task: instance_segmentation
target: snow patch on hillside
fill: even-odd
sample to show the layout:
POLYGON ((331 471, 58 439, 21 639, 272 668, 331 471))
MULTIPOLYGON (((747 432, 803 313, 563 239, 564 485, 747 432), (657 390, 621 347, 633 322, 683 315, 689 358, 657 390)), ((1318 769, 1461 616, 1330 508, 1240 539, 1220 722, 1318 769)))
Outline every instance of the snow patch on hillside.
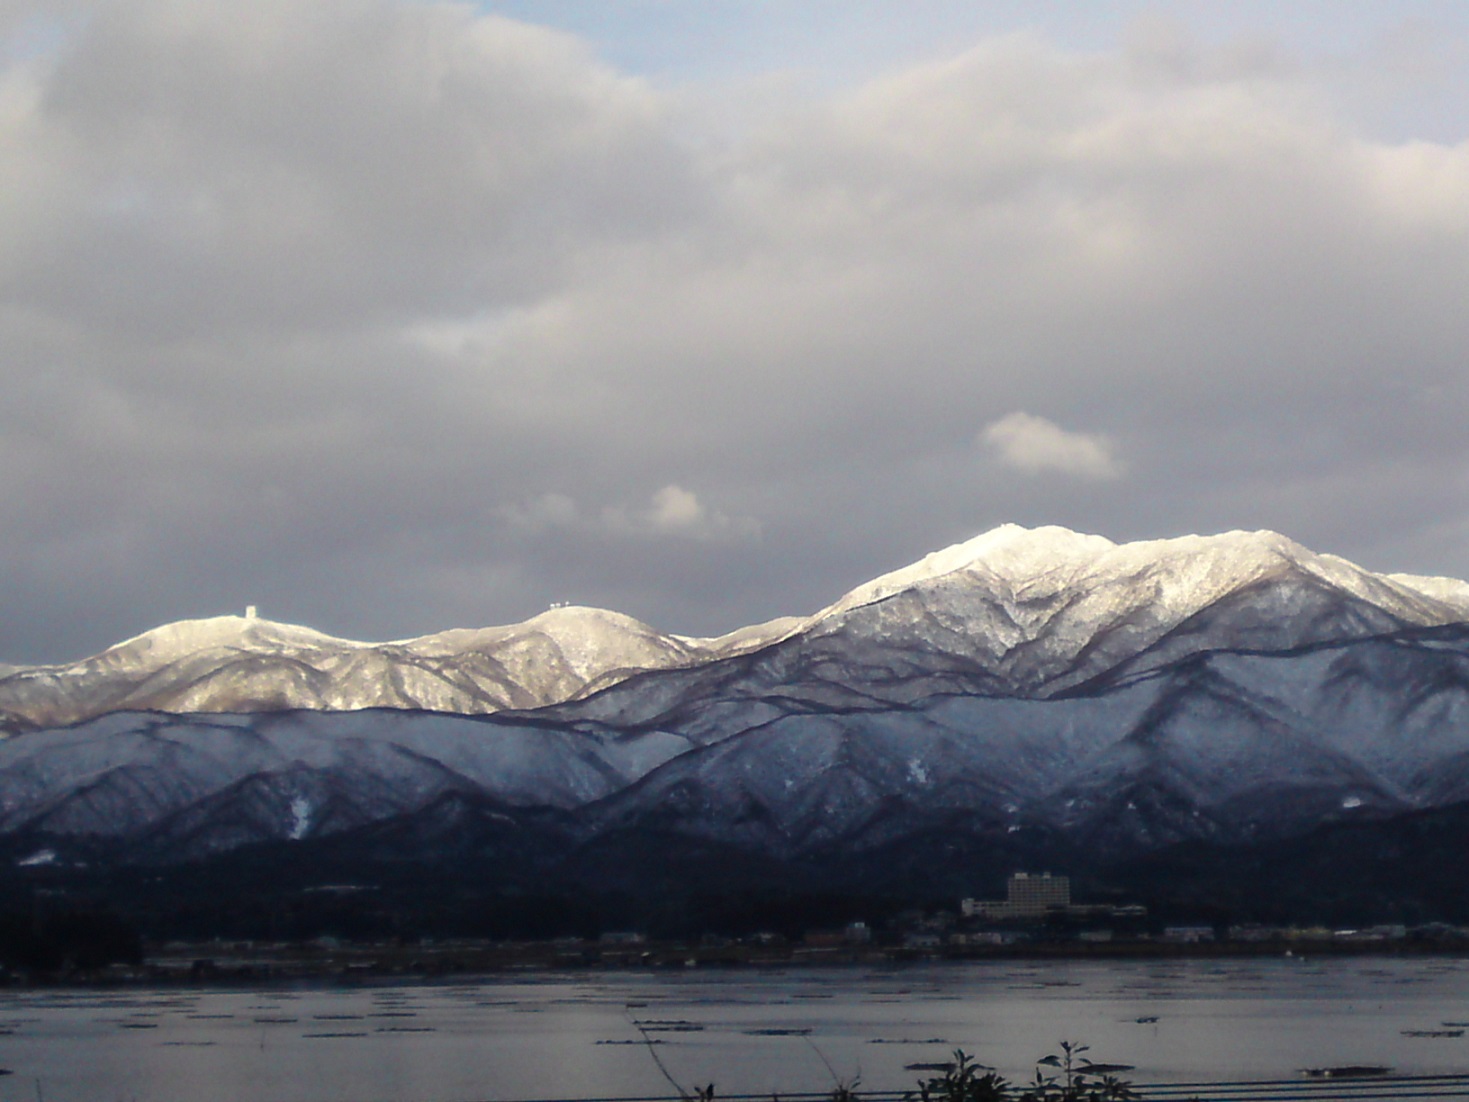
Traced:
POLYGON ((310 800, 304 796, 298 795, 292 798, 290 805, 290 812, 292 820, 287 832, 287 837, 292 840, 299 840, 305 837, 311 826, 313 808, 310 800))

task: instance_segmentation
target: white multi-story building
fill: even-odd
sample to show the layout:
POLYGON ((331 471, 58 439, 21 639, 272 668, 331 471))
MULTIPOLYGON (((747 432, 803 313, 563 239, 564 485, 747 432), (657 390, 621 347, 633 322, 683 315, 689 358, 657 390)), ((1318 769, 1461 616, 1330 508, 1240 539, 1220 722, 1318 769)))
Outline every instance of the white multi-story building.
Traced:
POLYGON ((962 900, 961 906, 964 916, 994 919, 1008 919, 1042 917, 1055 911, 1068 911, 1071 906, 1070 882, 1067 876, 1054 876, 1048 872, 1037 875, 1018 871, 1007 880, 1007 900, 1001 901, 962 900))

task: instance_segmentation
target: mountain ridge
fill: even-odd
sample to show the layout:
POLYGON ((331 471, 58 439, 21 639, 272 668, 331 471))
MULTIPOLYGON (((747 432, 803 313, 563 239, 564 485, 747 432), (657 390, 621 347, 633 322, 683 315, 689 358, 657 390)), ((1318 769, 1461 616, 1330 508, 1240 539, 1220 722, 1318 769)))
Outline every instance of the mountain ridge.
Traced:
POLYGON ((1331 825, 1384 823, 1469 801, 1469 607, 1442 578, 1416 586, 1307 549, 1271 532, 1122 544, 1061 530, 1004 526, 861 585, 817 612, 705 640, 668 636, 616 612, 559 607, 521 624, 365 645, 245 616, 166 625, 69 667, 36 667, 0 679, 0 705, 12 729, 0 742, 0 870, 188 866, 256 847, 285 847, 317 861, 423 863, 440 869, 453 853, 522 888, 543 882, 659 892, 672 880, 715 891, 726 868, 763 890, 792 891, 801 877, 852 892, 881 884, 955 882, 961 871, 882 869, 882 855, 963 853, 983 867, 1022 856, 1064 867, 1120 867, 1175 846, 1269 846, 1331 825))
POLYGON ((1123 544, 1053 526, 1034 529, 1003 525, 864 583, 808 617, 786 617, 705 639, 665 633, 624 614, 587 607, 556 607, 516 625, 455 629, 380 644, 342 639, 305 627, 248 616, 221 616, 162 625, 77 662, 0 668, 0 727, 11 730, 79 722, 113 710, 150 709, 183 713, 391 707, 469 714, 530 710, 581 700, 650 672, 694 670, 770 651, 774 665, 808 667, 820 677, 829 651, 865 650, 865 670, 837 670, 832 680, 872 686, 880 699, 893 700, 884 681, 940 679, 961 690, 1047 696, 1101 677, 1140 672, 1195 650, 1217 649, 1218 640, 1188 638, 1196 628, 1208 637, 1221 631, 1194 618, 1228 607, 1230 643, 1253 631, 1267 649, 1469 620, 1469 583, 1441 578, 1374 574, 1335 556, 1319 555, 1274 532, 1234 532, 1123 544))

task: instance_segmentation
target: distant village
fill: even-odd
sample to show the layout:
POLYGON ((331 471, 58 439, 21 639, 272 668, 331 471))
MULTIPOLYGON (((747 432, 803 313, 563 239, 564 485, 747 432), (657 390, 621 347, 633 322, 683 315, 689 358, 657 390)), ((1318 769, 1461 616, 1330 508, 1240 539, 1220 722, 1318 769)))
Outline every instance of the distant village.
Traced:
MULTIPOLYGON (((1204 923, 1158 925, 1150 921, 1147 907, 1139 903, 1080 904, 1073 902, 1069 876, 1023 872, 1014 873, 1007 879, 1005 900, 962 899, 957 912, 911 913, 904 915, 890 944, 900 949, 943 951, 996 947, 1142 945, 1179 946, 1224 943, 1251 945, 1289 943, 1378 945, 1415 939, 1436 943, 1469 941, 1469 929, 1441 924, 1411 928, 1400 923, 1347 929, 1249 924, 1220 926, 1204 923)), ((860 921, 840 931, 814 931, 806 936, 806 944, 870 944, 874 933, 860 921)))
MULTIPOLYGON (((1031 957, 1292 956, 1363 953, 1463 953, 1469 949, 1469 928, 1439 923, 1417 926, 1391 924, 1354 928, 1158 922, 1141 903, 1074 903, 1069 876, 1021 871, 1007 878, 1005 899, 964 898, 952 909, 906 909, 872 924, 859 919, 794 935, 769 932, 732 937, 710 932, 693 939, 659 940, 637 930, 613 930, 589 937, 501 941, 479 938, 400 938, 393 940, 353 940, 324 936, 302 941, 223 940, 147 944, 131 960, 84 968, 69 964, 50 974, 53 979, 113 982, 226 982, 309 977, 448 976, 531 968, 610 968, 862 963, 1031 957)), ((49 982, 45 974, 0 965, 0 985, 49 982)))

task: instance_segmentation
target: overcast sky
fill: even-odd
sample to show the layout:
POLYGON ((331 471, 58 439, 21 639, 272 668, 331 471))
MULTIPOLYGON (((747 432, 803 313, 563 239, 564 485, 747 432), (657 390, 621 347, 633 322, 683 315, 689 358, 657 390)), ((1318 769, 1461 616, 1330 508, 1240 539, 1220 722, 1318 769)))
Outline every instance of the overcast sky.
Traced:
POLYGON ((1003 522, 1062 525, 1119 540, 1269 527, 1373 569, 1469 575, 1469 6, 1454 2, 1170 4, 972 0, 520 0, 472 5, 399 0, 0 0, 0 661, 73 659, 168 620, 243 610, 366 640, 517 621, 559 600, 616 608, 670 631, 708 635, 781 614, 811 612, 867 578, 1003 522))

